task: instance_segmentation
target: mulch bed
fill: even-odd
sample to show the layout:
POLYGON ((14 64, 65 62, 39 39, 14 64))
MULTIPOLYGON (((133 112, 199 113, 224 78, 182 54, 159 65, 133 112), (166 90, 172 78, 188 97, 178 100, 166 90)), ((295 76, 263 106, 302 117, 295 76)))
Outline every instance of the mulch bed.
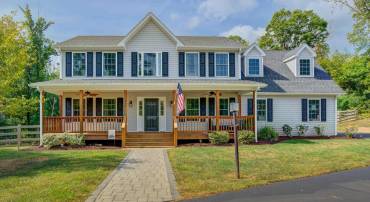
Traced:
POLYGON ((23 150, 42 151, 49 150, 47 151, 54 150, 108 150, 117 149, 121 149, 121 147, 109 146, 102 146, 88 145, 87 146, 83 146, 75 147, 77 146, 70 147, 72 146, 54 147, 49 149, 45 147, 40 146, 30 147, 26 149, 23 150))

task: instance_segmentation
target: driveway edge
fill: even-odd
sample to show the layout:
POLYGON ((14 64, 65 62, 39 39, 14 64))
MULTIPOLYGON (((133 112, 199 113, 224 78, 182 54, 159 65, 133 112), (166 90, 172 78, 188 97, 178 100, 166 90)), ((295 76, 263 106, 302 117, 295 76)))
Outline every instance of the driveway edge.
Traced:
POLYGON ((182 197, 181 196, 177 190, 176 180, 173 172, 171 164, 168 157, 168 152, 167 154, 168 149, 164 149, 166 150, 163 150, 163 154, 166 166, 167 177, 170 185, 170 188, 171 194, 174 200, 178 200, 182 197))

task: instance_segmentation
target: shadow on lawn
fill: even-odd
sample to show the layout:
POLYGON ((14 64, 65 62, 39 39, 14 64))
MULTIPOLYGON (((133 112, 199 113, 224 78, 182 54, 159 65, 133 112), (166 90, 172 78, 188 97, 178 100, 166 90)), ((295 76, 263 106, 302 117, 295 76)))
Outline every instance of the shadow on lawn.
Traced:
POLYGON ((304 139, 294 139, 290 140, 285 140, 279 143, 284 144, 317 144, 317 143, 310 140, 304 139))
MULTIPOLYGON (((11 159, 0 159, 0 164, 5 161, 14 160, 18 162, 17 164, 9 164, 10 168, 2 168, 0 174, 0 179, 3 178, 13 176, 24 177, 29 176, 29 177, 37 175, 48 172, 63 172, 67 173, 71 172, 86 171, 100 169, 105 169, 109 170, 113 167, 117 166, 123 158, 116 155, 111 153, 93 155, 87 154, 76 154, 72 152, 53 152, 47 153, 31 151, 22 151, 17 154, 11 159), (44 159, 41 161, 34 160, 40 158, 44 159)), ((7 152, 15 152, 13 151, 4 151, 7 152)))

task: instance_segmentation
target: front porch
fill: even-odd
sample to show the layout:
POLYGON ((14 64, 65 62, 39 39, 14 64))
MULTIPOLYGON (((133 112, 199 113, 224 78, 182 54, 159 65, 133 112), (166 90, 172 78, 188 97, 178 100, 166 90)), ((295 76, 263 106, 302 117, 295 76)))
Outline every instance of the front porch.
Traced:
MULTIPOLYGON (((60 116, 45 116, 41 109, 42 123, 42 133, 60 133, 67 132, 84 134, 87 140, 105 140, 112 139, 122 141, 122 147, 132 147, 132 140, 137 145, 139 138, 147 145, 160 146, 154 142, 165 142, 164 146, 177 146, 178 140, 185 140, 208 139, 208 133, 215 131, 228 131, 232 139, 233 125, 233 118, 229 112, 229 104, 233 102, 239 103, 239 111, 236 116, 237 130, 247 130, 256 131, 255 107, 257 86, 250 87, 244 83, 233 86, 225 85, 189 85, 182 84, 185 98, 185 112, 181 114, 176 114, 176 85, 161 85, 151 91, 152 86, 144 85, 139 90, 137 84, 133 90, 130 85, 122 86, 124 90, 120 90, 104 87, 97 88, 85 85, 78 91, 72 90, 65 87, 59 89, 55 87, 41 89, 41 99, 43 100, 45 92, 59 94, 60 116), (254 107, 252 115, 248 115, 243 106, 246 96, 253 98, 254 107)), ((40 108, 44 110, 44 102, 40 103, 40 108)))

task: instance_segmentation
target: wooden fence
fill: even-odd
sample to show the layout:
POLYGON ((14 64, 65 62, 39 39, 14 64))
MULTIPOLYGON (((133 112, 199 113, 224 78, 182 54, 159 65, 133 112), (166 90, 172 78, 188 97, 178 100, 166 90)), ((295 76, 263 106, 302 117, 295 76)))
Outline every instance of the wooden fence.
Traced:
POLYGON ((358 118, 358 111, 356 110, 347 110, 345 111, 338 111, 338 116, 337 118, 338 122, 342 122, 349 121, 357 120, 358 118))
POLYGON ((35 143, 39 144, 40 138, 40 132, 39 125, 19 125, 17 126, 12 126, 0 127, 0 145, 3 144, 18 144, 18 148, 22 143, 35 143))

